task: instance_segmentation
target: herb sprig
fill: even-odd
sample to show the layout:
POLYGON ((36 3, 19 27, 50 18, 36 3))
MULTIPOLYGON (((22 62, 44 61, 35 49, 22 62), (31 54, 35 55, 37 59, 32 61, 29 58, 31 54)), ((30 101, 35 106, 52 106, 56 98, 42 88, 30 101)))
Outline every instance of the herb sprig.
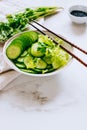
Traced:
POLYGON ((0 43, 3 43, 8 39, 14 35, 20 32, 24 31, 24 30, 27 26, 29 21, 31 21, 31 19, 35 20, 40 18, 43 17, 54 14, 55 13, 59 10, 57 9, 61 9, 58 7, 39 7, 35 9, 27 8, 23 11, 15 14, 10 14, 6 16, 7 22, 0 22, 0 43))

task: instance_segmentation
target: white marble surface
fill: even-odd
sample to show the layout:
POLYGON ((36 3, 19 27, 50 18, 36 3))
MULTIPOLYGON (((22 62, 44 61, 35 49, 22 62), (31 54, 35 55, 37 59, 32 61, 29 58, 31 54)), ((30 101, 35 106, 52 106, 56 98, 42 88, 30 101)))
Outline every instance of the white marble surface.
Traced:
MULTIPOLYGON (((16 79, 10 84, 7 86, 12 87, 12 88, 7 91, 1 91, 0 94, 0 129, 3 130, 37 130, 87 130, 87 69, 82 65, 75 60, 74 59, 70 66, 63 71, 61 72, 57 75, 51 77, 39 78, 33 78, 22 75, 16 79)), ((10 1, 12 0, 1 0, 0 2, 0 6, 2 6, 2 8, 0 8, 1 15, 2 11, 6 13, 2 10, 5 6, 9 13, 10 12, 14 12, 14 9, 15 11, 18 6, 20 10, 21 8, 28 7, 28 2, 30 7, 30 5, 38 5, 36 6, 43 5, 56 5, 64 7, 64 11, 60 12, 60 13, 45 20, 45 25, 57 33, 61 34, 67 38, 71 41, 87 50, 87 24, 81 25, 72 24, 68 16, 68 8, 72 5, 76 4, 80 4, 87 5, 87 1, 85 0, 76 0, 78 1, 72 0, 74 1, 68 0, 54 0, 41 0, 30 1, 26 0, 24 2, 22 1, 16 0, 10 1), (21 2, 21 6, 19 6, 20 4, 21 2)), ((86 60, 86 58, 83 54, 82 58, 86 60)))

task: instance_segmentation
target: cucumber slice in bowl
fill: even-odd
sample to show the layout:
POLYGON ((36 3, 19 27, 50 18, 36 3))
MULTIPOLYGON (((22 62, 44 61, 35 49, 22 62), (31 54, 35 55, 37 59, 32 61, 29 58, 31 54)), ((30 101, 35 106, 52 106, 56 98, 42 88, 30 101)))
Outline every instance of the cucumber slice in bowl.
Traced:
POLYGON ((40 57, 44 55, 46 51, 46 46, 44 44, 40 43, 36 42, 38 43, 34 43, 31 47, 31 54, 36 57, 40 57))
MULTIPOLYGON (((52 47, 48 49, 46 48, 50 46, 48 45, 43 45, 45 44, 44 42, 40 43, 38 39, 39 39, 38 37, 39 33, 36 31, 26 31, 26 32, 20 33, 9 39, 6 43, 3 50, 3 54, 6 61, 11 67, 12 68, 17 71, 26 75, 31 76, 41 77, 48 76, 56 74, 61 70, 62 70, 67 66, 70 61, 72 61, 72 57, 70 55, 68 61, 65 65, 60 67, 60 68, 55 69, 51 62, 47 62, 46 57, 55 56, 56 52, 58 48, 54 50, 52 56, 51 53, 51 49, 53 49, 52 47), (17 41, 21 41, 20 44, 13 42, 17 40, 17 41), (29 34, 30 33, 29 37, 28 37, 27 33, 29 34), (26 37, 30 38, 26 40, 26 37), (15 52, 16 53, 13 53, 13 49, 15 52), (47 67, 49 66, 53 68, 51 68, 47 67), (24 37, 25 39, 25 40, 23 39, 24 37), (16 49, 17 49, 16 52, 15 49, 16 49), (28 42, 28 46, 27 44, 28 42), (10 49, 10 53, 9 51, 10 49)), ((72 52, 73 51, 73 47, 64 42, 64 46, 72 52)), ((61 55, 62 50, 61 49, 60 53, 61 55)), ((63 54, 66 56, 65 53, 62 53, 63 54)), ((55 45, 54 49, 56 47, 55 45)), ((64 59, 63 57, 62 59, 64 59)), ((45 40, 46 42, 46 39, 45 40)))
POLYGON ((14 39, 10 45, 8 47, 6 51, 6 55, 7 55, 9 59, 16 59, 23 51, 23 46, 22 48, 23 44, 22 46, 23 42, 18 39, 14 39))
POLYGON ((17 38, 13 39, 13 40, 10 45, 9 44, 6 50, 6 53, 8 57, 8 58, 13 60, 19 57, 22 53, 24 51, 35 42, 38 40, 38 36, 37 32, 31 31, 27 31, 29 32, 25 32, 19 35, 17 38))

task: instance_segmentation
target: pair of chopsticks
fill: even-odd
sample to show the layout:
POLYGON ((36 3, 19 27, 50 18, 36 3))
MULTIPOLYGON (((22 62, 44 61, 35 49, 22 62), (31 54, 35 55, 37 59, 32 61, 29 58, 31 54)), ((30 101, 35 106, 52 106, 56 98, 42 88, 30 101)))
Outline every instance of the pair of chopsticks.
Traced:
MULTIPOLYGON (((78 50, 83 53, 87 55, 87 51, 86 51, 82 49, 76 45, 72 43, 66 39, 62 36, 57 34, 44 26, 34 20, 30 20, 32 21, 28 23, 30 24, 30 25, 36 29, 38 30, 36 31, 38 31, 44 35, 48 35, 46 33, 42 31, 33 24, 31 22, 32 22, 40 26, 41 27, 55 36, 61 39, 66 42, 70 45, 78 50)), ((61 48, 67 52, 74 58, 86 67, 87 67, 87 63, 86 63, 76 55, 68 50, 68 49, 61 45, 60 46, 61 48)), ((49 36, 48 37, 52 39, 54 43, 58 44, 58 42, 53 39, 49 36)))

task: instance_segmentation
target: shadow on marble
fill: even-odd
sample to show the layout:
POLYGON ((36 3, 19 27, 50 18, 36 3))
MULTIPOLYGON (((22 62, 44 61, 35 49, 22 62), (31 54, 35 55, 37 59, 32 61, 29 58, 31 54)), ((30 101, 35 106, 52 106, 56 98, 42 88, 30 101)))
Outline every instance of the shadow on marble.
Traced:
POLYGON ((8 105, 13 108, 20 109, 24 111, 36 110, 41 111, 46 111, 55 110, 59 108, 60 107, 68 105, 74 101, 73 97, 69 95, 71 94, 66 90, 65 91, 62 83, 61 80, 61 74, 59 75, 57 75, 49 77, 39 78, 31 77, 23 75, 20 76, 16 79, 10 84, 10 89, 6 91, 2 92, 1 93, 0 97, 1 101, 2 99, 6 102, 10 104, 8 105))
POLYGON ((71 25, 72 31, 77 35, 81 35, 85 33, 86 31, 87 24, 83 23, 85 24, 77 24, 72 22, 71 25))

